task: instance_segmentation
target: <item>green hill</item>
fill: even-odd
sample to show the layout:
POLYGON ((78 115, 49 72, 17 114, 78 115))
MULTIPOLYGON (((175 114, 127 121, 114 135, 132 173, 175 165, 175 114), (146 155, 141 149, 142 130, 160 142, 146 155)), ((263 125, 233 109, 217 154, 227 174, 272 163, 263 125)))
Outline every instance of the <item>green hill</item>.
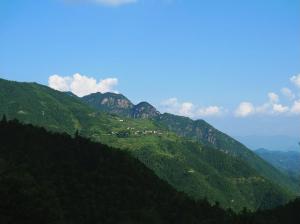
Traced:
POLYGON ((294 196, 288 189, 292 189, 288 180, 283 184, 285 176, 259 158, 255 160, 257 166, 245 159, 228 152, 226 148, 221 150, 212 144, 204 144, 191 138, 180 137, 178 133, 172 132, 169 127, 161 121, 150 119, 136 119, 121 117, 107 113, 100 112, 89 106, 79 98, 69 94, 59 92, 35 83, 22 83, 0 80, 0 114, 6 114, 9 119, 17 118, 23 122, 45 127, 50 130, 58 132, 66 132, 73 135, 77 129, 82 135, 97 141, 128 151, 156 173, 161 178, 165 180, 178 190, 186 192, 190 196, 197 199, 206 197, 210 202, 219 201, 223 207, 231 207, 238 211, 245 206, 251 209, 268 208, 285 203, 294 196), (256 167, 261 167, 267 170, 260 170, 256 167))

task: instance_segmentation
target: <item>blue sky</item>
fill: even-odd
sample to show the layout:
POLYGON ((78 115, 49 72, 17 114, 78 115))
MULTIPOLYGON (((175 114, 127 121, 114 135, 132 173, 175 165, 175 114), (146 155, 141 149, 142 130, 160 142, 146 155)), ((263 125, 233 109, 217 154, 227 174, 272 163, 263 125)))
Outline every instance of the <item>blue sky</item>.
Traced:
POLYGON ((161 110, 189 116, 193 118, 204 118, 220 129, 234 135, 280 135, 299 136, 300 130, 299 96, 300 92, 300 41, 300 2, 296 0, 226 0, 135 0, 45 0, 41 1, 31 0, 2 0, 0 4, 0 77, 8 79, 22 81, 33 81, 48 85, 48 79, 52 76, 52 87, 74 89, 79 93, 98 90, 121 92, 135 103, 146 100, 153 104, 161 110), (79 86, 84 83, 85 89, 79 86), (77 73, 77 79, 72 76, 77 73), (96 79, 96 84, 91 78, 96 79))

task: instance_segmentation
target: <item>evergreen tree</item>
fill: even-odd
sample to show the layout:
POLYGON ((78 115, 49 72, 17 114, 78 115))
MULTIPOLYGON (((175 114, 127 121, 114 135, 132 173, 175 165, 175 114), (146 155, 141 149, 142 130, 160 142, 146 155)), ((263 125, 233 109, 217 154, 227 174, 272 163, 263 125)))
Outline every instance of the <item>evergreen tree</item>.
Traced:
POLYGON ((1 122, 5 124, 6 122, 7 124, 7 119, 5 114, 3 114, 1 121, 1 122))

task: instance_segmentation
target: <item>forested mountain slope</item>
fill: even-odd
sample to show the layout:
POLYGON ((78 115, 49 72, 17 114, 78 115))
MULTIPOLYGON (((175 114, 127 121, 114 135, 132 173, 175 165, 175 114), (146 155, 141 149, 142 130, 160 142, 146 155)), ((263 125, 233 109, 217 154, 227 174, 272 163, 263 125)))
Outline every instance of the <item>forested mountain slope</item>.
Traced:
POLYGON ((244 161, 250 167, 258 172, 263 176, 268 178, 281 185, 290 189, 295 192, 300 193, 300 188, 298 182, 295 178, 291 178, 280 172, 258 156, 245 146, 236 140, 215 128, 203 120, 193 120, 189 118, 168 113, 160 114, 154 107, 149 104, 144 102, 137 105, 135 105, 129 100, 122 95, 106 93, 105 94, 97 93, 80 98, 85 102, 92 107, 100 111, 104 111, 123 116, 135 118, 152 119, 158 127, 165 128, 170 131, 175 133, 179 136, 190 139, 205 145, 215 148, 224 153, 236 157, 240 160, 244 161), (131 105, 130 109, 124 113, 123 106, 118 103, 116 103, 121 98, 126 101, 126 105, 131 105), (141 104, 144 105, 142 110, 136 110, 141 104), (111 102, 111 104, 104 103, 105 105, 105 109, 103 109, 103 102, 111 102), (118 113, 115 108, 122 110, 122 113, 118 113))
POLYGON ((282 186, 286 186, 292 189, 296 192, 300 193, 300 188, 297 182, 293 181, 288 177, 276 169, 245 146, 236 140, 222 132, 218 130, 203 120, 197 120, 195 121, 189 118, 184 117, 166 113, 156 118, 158 123, 167 126, 170 131, 172 131, 180 136, 192 139, 198 142, 205 144, 210 145, 219 150, 235 157, 237 157, 248 164, 252 168, 260 172, 264 176, 269 178, 282 186))

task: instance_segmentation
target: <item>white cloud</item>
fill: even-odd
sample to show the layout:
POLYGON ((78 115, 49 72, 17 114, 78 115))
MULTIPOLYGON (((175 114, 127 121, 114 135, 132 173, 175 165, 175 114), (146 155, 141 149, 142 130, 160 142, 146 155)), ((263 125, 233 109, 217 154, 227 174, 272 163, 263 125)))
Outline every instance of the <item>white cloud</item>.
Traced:
POLYGON ((255 112, 255 108, 252 103, 248 102, 242 102, 238 107, 235 112, 235 115, 238 117, 246 117, 254 113, 255 112))
POLYGON ((274 104, 273 107, 273 111, 276 113, 284 113, 289 111, 289 107, 281 105, 282 104, 274 104))
POLYGON ((192 103, 188 102, 183 102, 185 103, 182 103, 179 109, 179 114, 185 116, 193 117, 194 116, 193 111, 194 105, 192 103))
MULTIPOLYGON (((286 113, 286 114, 290 114, 291 110, 289 106, 283 105, 279 103, 279 97, 276 93, 272 92, 268 93, 268 101, 261 105, 257 105, 257 106, 252 103, 248 102, 242 102, 238 107, 235 112, 236 117, 246 117, 252 115, 264 114, 265 115, 276 115, 286 113)), ((291 97, 292 92, 287 88, 283 88, 282 91, 286 95, 290 97, 291 97)))
POLYGON ((181 102, 176 98, 171 98, 162 102, 161 104, 163 107, 162 109, 167 112, 172 113, 183 116, 185 116, 193 118, 197 118, 211 116, 218 116, 223 114, 224 112, 223 108, 218 106, 199 107, 190 102, 181 102))
POLYGON ((70 91, 70 87, 71 79, 70 77, 62 77, 58 75, 53 75, 49 77, 48 82, 49 86, 54 89, 61 91, 70 91))
MULTIPOLYGON (((244 102, 240 103, 240 104, 235 111, 235 115, 238 117, 246 117, 250 115, 259 115, 257 114, 264 115, 277 115, 282 114, 287 115, 300 114, 300 98, 299 100, 300 94, 296 95, 290 88, 285 87, 280 89, 281 95, 286 97, 289 101, 287 101, 287 105, 283 105, 280 101, 279 95, 273 92, 269 92, 268 95, 268 101, 267 101, 261 105, 255 105, 249 102, 244 102)), ((300 88, 300 74, 293 76, 289 79, 294 85, 300 88)))
POLYGON ((221 107, 215 106, 208 106, 210 107, 202 108, 198 109, 197 114, 197 115, 202 116, 215 116, 223 114, 221 113, 223 112, 221 107))
POLYGON ((277 103, 279 100, 279 96, 273 92, 269 92, 271 93, 268 93, 269 100, 271 104, 277 103))
POLYGON ((290 79, 292 83, 296 85, 296 86, 300 88, 300 74, 294 76, 293 75, 290 79))
POLYGON ((255 107, 255 113, 262 114, 267 114, 270 110, 271 108, 272 110, 272 104, 268 102, 266 103, 265 103, 262 105, 255 107))
POLYGON ((289 88, 285 87, 281 89, 281 91, 282 95, 283 95, 289 99, 289 100, 293 100, 295 97, 295 95, 289 88))
POLYGON ((163 106, 172 107, 178 106, 179 103, 177 98, 171 98, 169 99, 168 99, 164 101, 161 103, 163 106))
POLYGON ((296 100, 298 101, 295 101, 291 109, 291 113, 296 114, 300 114, 300 100, 296 100))
POLYGON ((279 97, 276 93, 272 92, 268 93, 268 101, 265 103, 261 105, 256 106, 252 103, 248 102, 242 102, 238 107, 235 112, 236 117, 247 117, 251 115, 260 114, 269 115, 273 115, 285 113, 289 112, 289 107, 281 104, 279 104, 279 97))
POLYGON ((50 87, 59 91, 70 91, 72 92, 76 95, 80 97, 93 93, 99 92, 103 93, 108 92, 117 92, 114 90, 115 86, 119 83, 117 78, 109 78, 101 80, 99 82, 94 78, 85 76, 78 73, 77 73, 72 76, 73 77, 67 76, 63 77, 58 75, 53 75, 49 77, 48 82, 49 87, 50 87))

